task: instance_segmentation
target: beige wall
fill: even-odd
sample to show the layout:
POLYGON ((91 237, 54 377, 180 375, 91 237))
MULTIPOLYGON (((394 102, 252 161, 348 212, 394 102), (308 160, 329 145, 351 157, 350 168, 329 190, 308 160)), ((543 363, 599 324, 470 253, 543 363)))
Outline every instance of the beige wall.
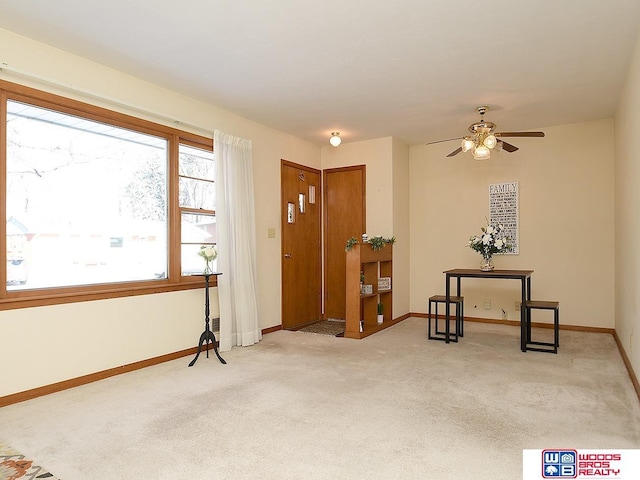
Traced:
POLYGON ((393 233, 399 241, 394 245, 393 300, 393 317, 396 318, 410 312, 410 287, 409 283, 410 273, 410 221, 409 214, 410 210, 409 181, 409 147, 401 141, 394 139, 392 165, 393 179, 392 183, 393 193, 393 233))
MULTIPOLYGON (((546 138, 513 138, 512 143, 521 148, 515 153, 502 152, 486 161, 476 161, 466 153, 447 159, 447 154, 458 146, 455 142, 427 146, 417 145, 410 148, 411 248, 411 312, 426 312, 429 295, 444 293, 445 285, 443 271, 452 268, 479 268, 480 255, 466 246, 470 236, 479 233, 489 213, 488 200, 488 184, 508 182, 519 182, 519 220, 520 254, 496 257, 496 268, 535 270, 532 279, 532 298, 542 300, 558 300, 561 305, 561 322, 565 324, 612 328, 614 324, 614 277, 613 120, 593 122, 545 128, 546 138)), ((503 308, 511 320, 520 318, 514 303, 520 298, 519 283, 513 280, 467 280, 462 281, 466 316, 501 319, 503 308), (484 299, 491 300, 491 310, 484 310, 484 299)))
POLYGON ((616 247, 615 265, 616 271, 615 328, 625 351, 630 360, 636 376, 640 373, 640 256, 638 252, 640 245, 640 173, 640 151, 638 144, 640 125, 640 39, 638 40, 632 60, 624 89, 621 96, 615 120, 615 193, 616 217, 615 221, 616 247))
MULTIPOLYGON (((154 295, 0 312, 0 330, 4 339, 0 353, 0 396, 6 395, 167 353, 178 351, 193 346, 203 328, 203 291, 195 291, 154 295)), ((202 127, 211 137, 214 128, 252 140, 255 182, 256 223, 258 274, 258 307, 261 329, 281 324, 280 265, 280 234, 274 239, 267 239, 267 228, 273 227, 280 233, 280 160, 284 158, 320 169, 320 148, 289 135, 180 95, 70 54, 0 29, 0 62, 37 76, 136 107, 114 106, 112 101, 101 101, 85 93, 71 93, 65 89, 0 71, 0 78, 49 91, 175 127, 172 121, 161 121, 153 115, 142 115, 139 110, 161 113, 175 120, 202 127)))
MULTIPOLYGON (((147 296, 126 298, 5 311, 0 312, 0 330, 2 334, 2 347, 0 353, 0 397, 11 394, 140 361, 193 347, 202 332, 204 325, 203 308, 204 296, 202 291, 190 290, 147 296)), ((212 295, 212 312, 218 312, 217 295, 212 295)), ((185 359, 185 367, 191 359, 185 359)))

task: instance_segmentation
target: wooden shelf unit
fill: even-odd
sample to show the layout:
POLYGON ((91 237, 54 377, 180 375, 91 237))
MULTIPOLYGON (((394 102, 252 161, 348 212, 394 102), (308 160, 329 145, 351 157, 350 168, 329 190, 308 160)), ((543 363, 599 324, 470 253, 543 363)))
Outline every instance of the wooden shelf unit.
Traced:
POLYGON ((346 253, 346 322, 345 337, 350 338, 360 339, 384 329, 394 324, 392 316, 392 289, 384 290, 378 290, 378 281, 380 277, 392 277, 393 269, 392 262, 393 244, 387 244, 381 249, 375 252, 369 243, 354 245, 352 249, 346 253), (364 272, 365 284, 371 284, 373 288, 373 294, 361 294, 360 287, 360 272, 364 272), (383 324, 377 324, 377 303, 383 303, 383 324), (362 332, 360 330, 360 320, 364 321, 362 332))

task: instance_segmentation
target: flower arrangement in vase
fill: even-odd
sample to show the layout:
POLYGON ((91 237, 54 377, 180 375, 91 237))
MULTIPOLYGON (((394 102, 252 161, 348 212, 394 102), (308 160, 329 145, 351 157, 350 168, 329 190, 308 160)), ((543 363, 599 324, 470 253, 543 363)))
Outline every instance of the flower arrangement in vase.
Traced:
POLYGON ((480 269, 483 271, 491 271, 494 269, 493 260, 493 255, 510 252, 513 246, 509 244, 509 239, 504 233, 504 227, 500 224, 492 224, 487 221, 487 226, 481 228, 481 234, 476 236, 471 236, 468 243, 468 246, 482 255, 482 261, 480 269))
POLYGON ((204 268, 203 274, 208 275, 213 273, 211 266, 211 262, 217 258, 217 251, 215 246, 211 245, 205 246, 203 244, 198 252, 198 255, 204 258, 206 263, 204 268))

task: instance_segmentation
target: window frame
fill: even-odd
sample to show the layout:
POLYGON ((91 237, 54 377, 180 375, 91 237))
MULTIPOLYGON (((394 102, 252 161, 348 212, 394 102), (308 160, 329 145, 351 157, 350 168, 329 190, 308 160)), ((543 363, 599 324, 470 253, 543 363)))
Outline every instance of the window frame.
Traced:
MULTIPOLYGON (((7 290, 6 281, 6 263, 7 259, 6 242, 6 208, 0 208, 0 239, 0 262, 3 266, 4 277, 0 282, 0 311, 21 308, 143 295, 202 288, 202 278, 198 276, 182 276, 180 262, 181 238, 181 228, 179 200, 178 152, 180 143, 203 149, 213 151, 213 139, 160 124, 134 116, 3 80, 0 80, 0 161, 0 169, 3 173, 0 185, 0 197, 6 202, 7 122, 7 101, 13 100, 30 104, 68 114, 155 136, 166 138, 168 143, 167 190, 168 215, 167 219, 168 229, 168 277, 163 279, 139 281, 125 281, 113 283, 17 290, 7 290)), ((217 287, 217 277, 213 276, 210 283, 211 287, 217 287)))
MULTIPOLYGON (((179 196, 180 179, 184 178, 211 183, 215 184, 216 180, 212 180, 180 174, 180 159, 178 154, 178 170, 177 174, 178 194, 178 206, 180 221, 180 229, 182 226, 182 214, 193 215, 200 215, 216 217, 216 209, 209 209, 189 207, 180 205, 179 196)), ((202 149, 202 145, 197 145, 182 138, 178 145, 178 149, 180 149, 180 145, 184 145, 189 147, 202 149)), ((210 242, 199 242, 203 245, 214 246, 217 250, 217 238, 216 241, 210 242)), ((192 244, 189 242, 183 242, 181 237, 179 247, 181 252, 183 245, 192 244)), ((217 283, 217 275, 212 276, 215 278, 217 283)), ((180 265, 180 270, 182 273, 182 265, 180 265)))

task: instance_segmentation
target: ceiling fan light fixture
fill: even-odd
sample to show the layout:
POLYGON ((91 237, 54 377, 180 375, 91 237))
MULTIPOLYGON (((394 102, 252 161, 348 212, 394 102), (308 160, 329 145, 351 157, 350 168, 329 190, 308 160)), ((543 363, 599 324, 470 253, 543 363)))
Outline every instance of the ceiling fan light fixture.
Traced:
POLYGON ((497 142, 496 138, 493 134, 489 134, 491 135, 486 136, 483 142, 484 146, 485 146, 490 149, 492 149, 496 146, 497 142))
POLYGON ((331 136, 329 141, 332 146, 336 147, 340 145, 341 143, 340 132, 333 132, 332 131, 331 136))
POLYGON ((461 146, 462 152, 466 152, 470 150, 475 147, 475 142, 469 137, 465 137, 462 141, 461 146))
POLYGON ((473 154, 474 159, 478 160, 482 160, 490 158, 490 149, 483 145, 479 145, 474 149, 473 154))
MULTIPOLYGON (((474 158, 478 160, 487 159, 491 157, 491 151, 498 152, 504 150, 509 153, 516 152, 519 148, 501 139, 504 137, 545 137, 544 132, 538 131, 497 132, 495 123, 484 120, 484 115, 488 110, 488 106, 482 106, 477 108, 477 112, 481 115, 480 121, 472 124, 467 128, 471 135, 456 138, 462 138, 461 145, 446 156, 452 157, 462 152, 471 152, 474 158)), ((427 143, 427 145, 434 143, 438 143, 455 139, 449 139, 427 143)))

